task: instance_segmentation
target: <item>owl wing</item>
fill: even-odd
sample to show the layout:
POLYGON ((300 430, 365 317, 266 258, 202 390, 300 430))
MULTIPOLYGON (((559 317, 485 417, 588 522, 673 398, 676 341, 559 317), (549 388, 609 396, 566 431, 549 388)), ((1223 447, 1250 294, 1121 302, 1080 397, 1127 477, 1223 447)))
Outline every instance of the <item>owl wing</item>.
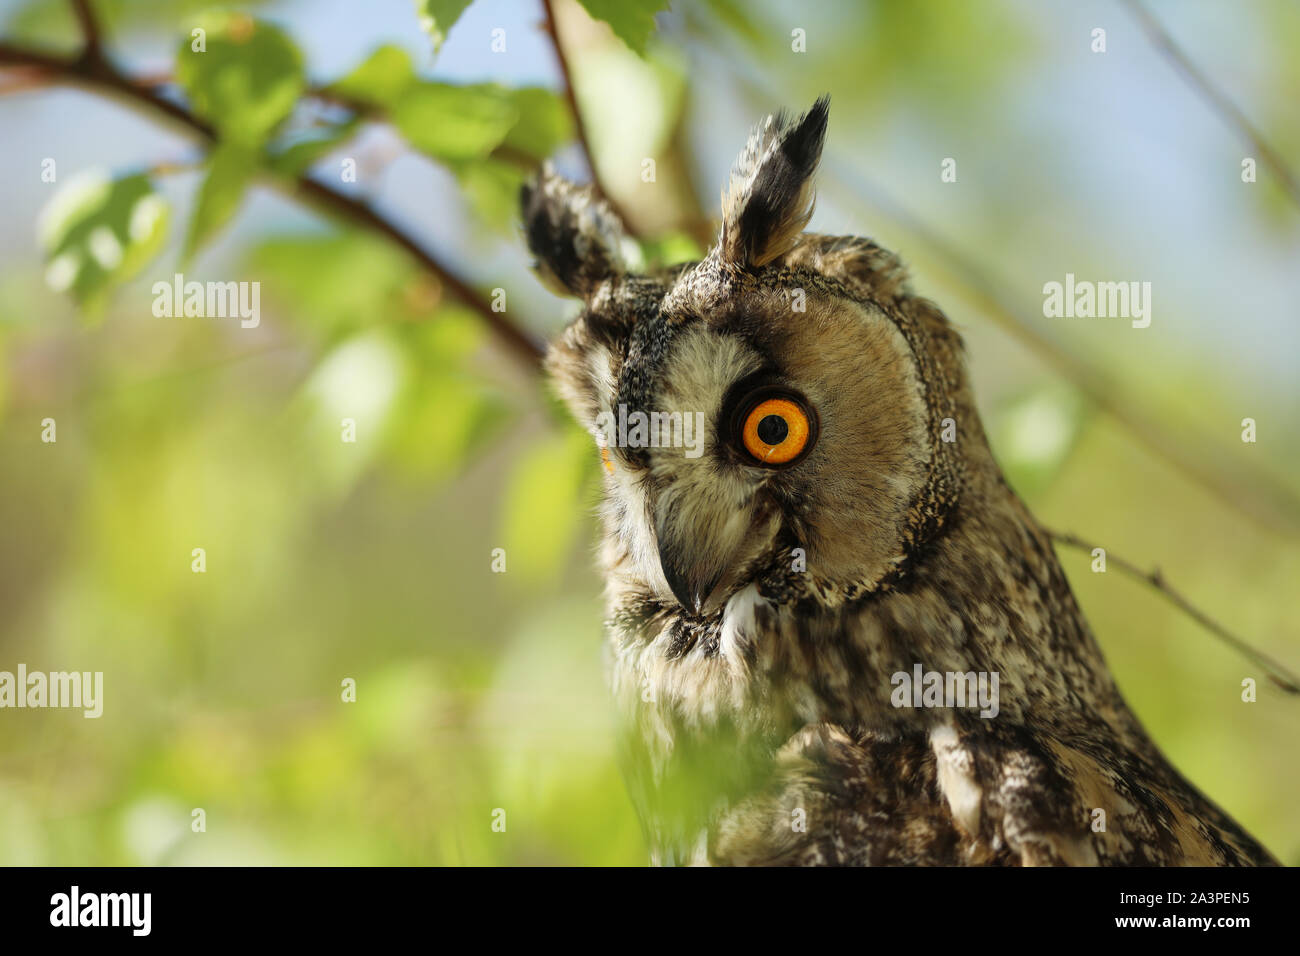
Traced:
POLYGON ((1014 727, 963 732, 944 725, 925 735, 850 734, 840 727, 823 724, 804 728, 777 755, 776 771, 766 789, 725 812, 709 835, 709 861, 720 864, 857 865, 1243 865, 1276 863, 1269 854, 1157 756, 1160 764, 1118 745, 1112 733, 1107 744, 1083 735, 1069 742, 1014 727))
MULTIPOLYGON (((963 862, 974 850, 975 842, 957 826, 938 789, 937 762, 924 737, 915 735, 892 739, 878 734, 852 735, 832 724, 806 726, 779 751, 769 785, 726 811, 710 833, 708 859, 717 865, 953 865, 963 862)), ((990 862, 1014 862, 1007 856, 990 862)))
MULTIPOLYGON (((1067 739, 1048 735, 1039 735, 1032 748, 996 752, 1006 767, 1029 767, 1023 792, 1033 792, 1035 773, 1042 785, 1062 794, 1067 811, 1058 817, 1055 830, 1049 825, 1025 830, 1019 840, 1025 862, 1063 862, 1078 865, 1204 866, 1278 865, 1276 860, 1225 813, 1173 768, 1139 728, 1139 736, 1119 738, 1102 725, 1091 733, 1085 732, 1067 739), (1050 766, 1051 783, 1039 769, 1050 766), (1086 821, 1081 829, 1075 821, 1086 821)), ((1025 820, 1027 815, 1015 813, 1020 782, 1014 771, 1005 773, 993 802, 995 810, 1009 809, 1013 819, 1025 820)))

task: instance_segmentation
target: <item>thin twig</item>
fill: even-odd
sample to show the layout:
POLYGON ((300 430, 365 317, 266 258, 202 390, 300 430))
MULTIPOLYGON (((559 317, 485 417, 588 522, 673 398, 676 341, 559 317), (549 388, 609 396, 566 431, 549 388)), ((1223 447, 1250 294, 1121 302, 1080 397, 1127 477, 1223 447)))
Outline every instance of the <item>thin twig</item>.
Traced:
MULTIPOLYGON (((542 345, 526 332, 507 319, 503 313, 495 312, 486 298, 462 278, 422 247, 414 237, 376 212, 368 205, 306 175, 285 180, 271 178, 271 183, 308 199, 316 205, 346 220, 378 232, 405 250, 427 271, 433 274, 452 295, 478 314, 509 351, 531 368, 536 368, 544 352, 542 345)), ((168 118, 192 134, 211 142, 216 140, 215 130, 206 122, 175 102, 164 98, 153 88, 139 85, 101 57, 84 54, 74 58, 0 42, 0 66, 16 66, 39 71, 54 80, 112 94, 131 105, 144 106, 168 118)))
MULTIPOLYGON (((1106 550, 1106 563, 1115 566, 1150 585, 1209 632, 1264 670, 1268 678, 1277 686, 1288 694, 1300 696, 1300 679, 1281 663, 1250 645, 1196 607, 1166 581, 1158 568, 1148 572, 1106 550)), ((1092 553, 1100 547, 1073 534, 1048 530, 1049 536, 1058 543, 1092 553)))
POLYGON ((88 61, 96 61, 102 59, 101 36, 96 19, 90 6, 89 0, 72 0, 72 6, 80 26, 84 43, 82 57, 88 61))
POLYGON ((1216 88, 1205 75, 1178 46, 1171 36, 1138 0, 1124 0, 1125 4, 1139 21, 1151 41, 1201 97, 1208 102, 1213 111, 1249 141, 1265 164, 1274 172, 1285 191, 1296 205, 1300 207, 1300 182, 1289 168, 1279 152, 1271 145, 1245 115, 1224 93, 1216 88))
POLYGON ((635 238, 641 238, 635 224, 615 198, 605 186, 595 160, 584 118, 576 99, 569 63, 559 34, 551 0, 542 0, 545 16, 545 27, 551 39, 561 76, 564 96, 573 117, 576 134, 591 173, 592 184, 596 191, 608 204, 621 221, 628 234, 635 238))

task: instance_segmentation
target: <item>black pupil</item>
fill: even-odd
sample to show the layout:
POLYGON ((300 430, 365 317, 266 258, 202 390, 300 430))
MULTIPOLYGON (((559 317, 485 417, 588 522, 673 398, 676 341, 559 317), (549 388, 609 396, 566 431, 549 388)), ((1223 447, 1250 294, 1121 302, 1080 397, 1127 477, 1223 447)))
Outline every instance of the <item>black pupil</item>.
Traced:
POLYGON ((777 446, 784 441, 788 433, 788 425, 784 418, 778 415, 768 415, 759 422, 756 430, 758 438, 768 446, 777 446))

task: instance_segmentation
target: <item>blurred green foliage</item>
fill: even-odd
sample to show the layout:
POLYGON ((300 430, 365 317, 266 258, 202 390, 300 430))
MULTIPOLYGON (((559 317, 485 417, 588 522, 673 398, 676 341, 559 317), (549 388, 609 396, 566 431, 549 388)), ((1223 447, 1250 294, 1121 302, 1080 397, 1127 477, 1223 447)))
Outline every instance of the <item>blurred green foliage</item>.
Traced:
POLYGON ((111 287, 133 276, 162 249, 168 226, 167 208, 144 175, 130 175, 113 180, 92 170, 70 181, 45 208, 39 227, 39 238, 47 259, 46 278, 54 289, 70 291, 85 307, 89 314, 98 314, 111 287))
MULTIPOLYGON (((46 264, 14 263, 0 274, 0 668, 104 670, 105 717, 88 721, 76 712, 5 711, 0 717, 0 863, 234 863, 639 864, 645 849, 613 756, 612 718, 601 674, 601 598, 589 555, 598 460, 588 439, 492 343, 480 318, 381 236, 337 222, 324 231, 262 220, 254 233, 232 231, 265 183, 325 170, 370 129, 383 127, 457 186, 461 207, 436 210, 458 230, 454 255, 472 276, 480 252, 507 246, 522 264, 514 215, 519 183, 540 160, 575 151, 576 127, 564 97, 551 88, 441 75, 395 44, 380 45, 335 77, 317 77, 291 23, 265 20, 262 6, 104 2, 93 4, 123 54, 135 39, 166 31, 177 94, 216 127, 220 143, 204 156, 183 238, 169 232, 170 207, 153 164, 72 178, 49 201, 37 236, 46 264), (221 320, 160 320, 149 313, 148 283, 169 277, 174 252, 262 285, 263 323, 250 335, 221 320), (193 52, 194 24, 207 28, 207 53, 193 52), (190 831, 193 808, 206 810, 207 833, 190 831), (57 421, 57 443, 41 442, 41 421, 57 421), (193 548, 205 549, 206 573, 192 572, 193 548), (356 704, 340 698, 346 678, 356 680, 356 704), (494 548, 505 549, 506 573, 493 572, 494 548), (343 441, 342 420, 354 421, 356 442, 343 441)), ((982 129, 986 107, 1010 82, 1032 83, 1040 40, 1013 7, 999 2, 810 6, 802 15, 820 43, 817 57, 788 58, 791 25, 783 10, 722 0, 674 5, 665 36, 652 37, 661 0, 615 3, 557 4, 596 164, 608 186, 645 226, 642 259, 666 265, 699 256, 712 226, 700 217, 687 127, 719 123, 699 110, 700 64, 721 60, 746 100, 745 77, 765 76, 791 105, 834 86, 837 115, 881 135, 903 118, 936 117, 982 129), (665 190, 643 181, 643 158, 656 159, 665 190)), ((1142 564, 1162 559, 1181 588, 1277 656, 1295 658, 1293 593, 1300 557, 1294 534, 1253 523, 1163 461, 977 313, 950 310, 967 335, 990 438, 1011 480, 1046 523, 1096 537, 1142 564)), ((1300 861, 1294 705, 1264 690, 1253 707, 1239 703, 1240 678, 1259 675, 1140 586, 1067 555, 1065 564, 1125 692, 1174 762, 1290 863, 1300 861)), ((1192 364, 1139 369, 1112 345, 1105 359, 1160 407, 1172 431, 1237 412, 1232 389, 1192 364)), ((969 209, 968 234, 1012 257, 1033 240, 1017 233, 1020 183, 993 170, 989 180, 1004 190, 969 209)), ((4 36, 75 49, 76 23, 61 0, 32 0, 10 17, 4 36)), ((410 23, 434 52, 450 47, 468 3, 419 0, 410 23)), ((531 279, 509 280, 510 316, 554 335, 561 314, 531 279)), ((1280 109, 1300 77, 1293 57, 1277 56, 1280 109)), ((1295 421, 1295 388, 1269 397, 1286 423, 1295 421)), ((1293 442, 1268 466, 1289 475, 1300 462, 1293 442)), ((922 276, 926 295, 963 295, 950 281, 922 276)), ((1295 39, 1294 9, 1277 6, 1278 35, 1295 39)), ((1095 244, 1074 236, 1082 258, 1095 244)))

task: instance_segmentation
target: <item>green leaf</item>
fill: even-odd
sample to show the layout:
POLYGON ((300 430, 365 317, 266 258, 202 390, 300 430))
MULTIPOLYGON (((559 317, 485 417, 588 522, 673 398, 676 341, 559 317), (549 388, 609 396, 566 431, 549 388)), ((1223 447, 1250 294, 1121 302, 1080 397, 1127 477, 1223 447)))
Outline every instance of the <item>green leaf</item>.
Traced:
POLYGON ((517 110, 519 119, 504 140, 504 144, 539 160, 550 157, 559 146, 574 138, 573 121, 567 105, 561 97, 551 90, 533 87, 508 90, 506 94, 517 110))
POLYGON ((503 399, 471 365, 472 356, 483 348, 486 335, 481 318, 456 303, 444 303, 423 321, 406 323, 393 328, 393 334, 411 363, 413 374, 396 411, 389 450, 393 462, 421 481, 437 480, 459 472, 471 456, 498 435, 509 414, 503 399))
POLYGON ((390 44, 381 46, 374 50, 367 59, 346 76, 328 87, 328 91, 339 94, 344 98, 386 107, 390 106, 415 82, 416 76, 414 66, 408 53, 401 48, 390 44))
POLYGON ((477 217, 490 227, 502 232, 512 231, 518 224, 518 214, 519 191, 527 175, 524 170, 516 166, 489 158, 482 160, 459 164, 455 171, 463 193, 477 217))
POLYGON ((317 364, 295 395, 292 414, 306 416, 303 425, 320 451, 339 446, 339 429, 343 419, 352 419, 360 433, 367 437, 346 455, 324 454, 317 456, 313 479, 335 496, 340 496, 352 488, 383 447, 383 437, 391 426, 399 394, 410 381, 410 365, 386 328, 371 328, 339 340, 317 364))
POLYGON ((470 4, 471 0, 415 0, 415 5, 421 28, 430 36, 435 54, 439 51, 448 33, 464 11, 470 4))
POLYGON ((223 139, 258 147, 275 127, 291 113, 306 84, 301 53, 285 33, 278 28, 243 14, 226 13, 207 16, 199 26, 206 31, 203 51, 192 49, 197 41, 187 38, 182 42, 177 62, 177 77, 198 113, 218 129, 223 139))
POLYGON ((458 370, 451 369, 436 377, 427 377, 408 389, 395 413, 395 425, 387 451, 392 461, 407 474, 425 482, 445 478, 459 472, 473 453, 499 434, 508 414, 505 403, 458 370))
POLYGON ((265 294, 288 321, 294 322, 298 335, 333 341, 374 325, 416 315, 410 299, 420 304, 420 297, 408 294, 415 271, 409 261, 383 240, 364 232, 348 231, 337 234, 290 235, 268 239, 252 249, 243 268, 254 278, 263 282, 265 294))
POLYGON ((502 142, 518 120, 518 111, 503 89, 487 84, 459 86, 435 82, 421 82, 407 90, 396 102, 392 114, 393 122, 416 149, 434 158, 449 161, 461 161, 485 157, 502 142))
POLYGON ((353 136, 361 124, 360 118, 354 117, 346 122, 329 128, 322 132, 315 132, 286 146, 279 146, 268 156, 267 163, 270 169, 277 173, 292 176, 299 175, 353 136))
POLYGON ((435 312, 412 313, 412 318, 419 318, 424 321, 413 321, 397 326, 394 330, 408 354, 420 365, 419 374, 424 377, 437 377, 453 371, 465 372, 474 353, 482 349, 487 338, 484 324, 477 314, 456 302, 445 302, 438 305, 435 312))
POLYGON ((532 584, 552 582, 558 577, 582 527, 582 516, 589 511, 582 504, 584 492, 596 472, 599 461, 591 436, 573 425, 561 432, 548 431, 543 442, 530 448, 519 460, 508 484, 503 517, 503 544, 506 550, 508 572, 513 578, 532 584))
POLYGON ((208 159, 206 176, 199 190, 195 209, 190 221, 182 258, 187 261, 223 226, 234 216, 258 167, 258 154, 238 143, 222 143, 215 148, 208 159))
POLYGON ((655 28, 654 14, 669 8, 668 0, 578 0, 592 18, 608 23, 614 33, 639 55, 644 55, 648 40, 655 28))
POLYGON ((52 289, 71 291, 77 300, 92 310, 99 307, 111 287, 135 275, 160 249, 166 237, 169 214, 167 204, 155 191, 148 177, 141 174, 112 181, 104 171, 92 170, 74 178, 55 194, 42 212, 38 226, 38 237, 47 261, 46 278, 52 289))

